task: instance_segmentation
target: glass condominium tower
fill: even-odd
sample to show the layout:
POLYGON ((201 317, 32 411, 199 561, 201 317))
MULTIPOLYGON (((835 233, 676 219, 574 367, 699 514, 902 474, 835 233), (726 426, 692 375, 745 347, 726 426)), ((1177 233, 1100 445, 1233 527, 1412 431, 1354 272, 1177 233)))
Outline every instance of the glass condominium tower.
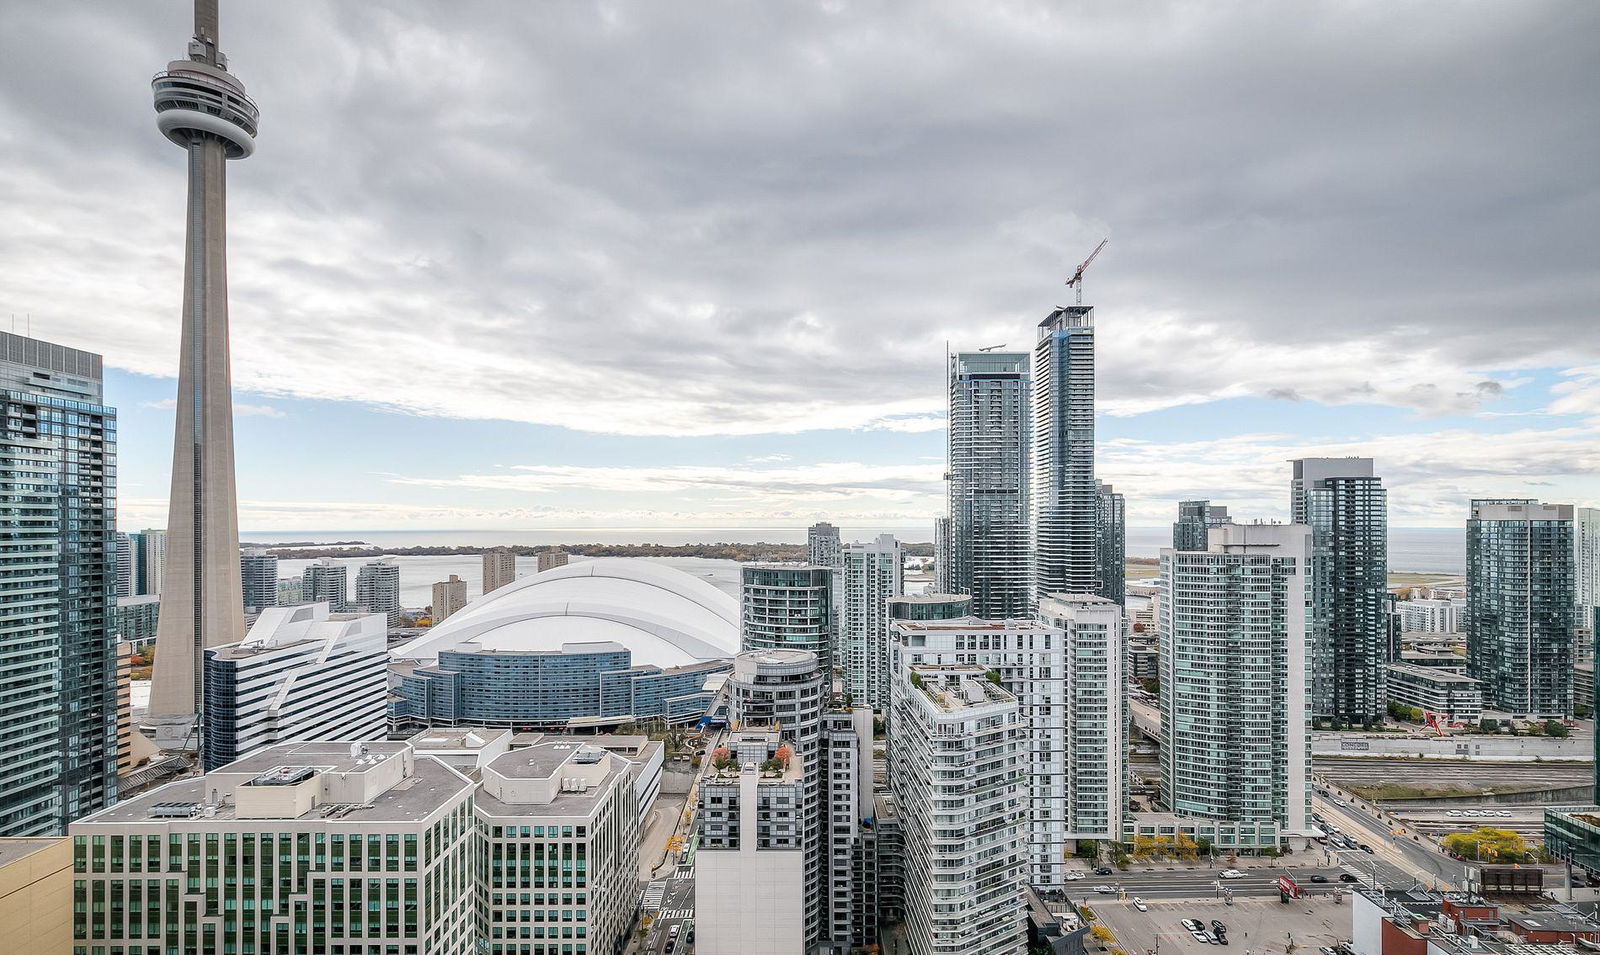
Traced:
MULTIPOLYGON (((970 352, 951 355, 949 374, 949 420, 947 486, 949 517, 947 591, 971 595, 973 615, 989 619, 1022 618, 1031 614, 1033 581, 1030 555, 1029 462, 1030 356, 1019 352, 970 352)), ((1091 481, 1090 520, 1094 521, 1094 499, 1091 481)))
POLYGON ((1312 528, 1313 615, 1311 636, 1314 716, 1352 724, 1381 722, 1387 710, 1386 679, 1389 650, 1387 611, 1387 496, 1370 458, 1300 458, 1291 462, 1291 520, 1312 528))
POLYGON ((1095 374, 1093 307, 1089 306, 1058 307, 1040 323, 1033 353, 1032 437, 1033 467, 1032 481, 1034 585, 1035 600, 1054 594, 1091 594, 1103 592, 1099 545, 1101 514, 1100 490, 1094 476, 1095 374))
POLYGON ((1513 500, 1473 500, 1467 528, 1467 605, 1468 675, 1483 681, 1484 704, 1516 716, 1548 718, 1570 717, 1573 699, 1574 627, 1574 508, 1570 505, 1553 505, 1517 499, 1513 500))
POLYGON ((117 716, 116 590, 117 566, 115 521, 117 424, 115 410, 102 405, 102 361, 99 355, 0 331, 0 583, 0 780, 0 836, 57 835, 73 820, 116 802, 117 716))

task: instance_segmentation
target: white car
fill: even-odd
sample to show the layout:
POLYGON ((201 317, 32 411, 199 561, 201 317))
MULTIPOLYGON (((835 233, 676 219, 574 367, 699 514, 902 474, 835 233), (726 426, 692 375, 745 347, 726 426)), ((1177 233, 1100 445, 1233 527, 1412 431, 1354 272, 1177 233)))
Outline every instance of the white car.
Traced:
POLYGON ((1246 873, 1240 870, 1234 869, 1229 869, 1224 871, 1220 874, 1220 878, 1225 879, 1236 879, 1246 877, 1246 873))
POLYGON ((1065 874, 1065 880, 1072 881, 1081 880, 1086 877, 1084 873, 1079 871, 1070 871, 1065 874))
POLYGON ((1189 934, 1198 942, 1209 945, 1210 941, 1206 933, 1199 931, 1193 931, 1189 934))
POLYGON ((1446 815, 1449 817, 1462 817, 1463 815, 1462 811, 1453 809, 1447 811, 1446 815))
POLYGON ((1143 912, 1148 911, 1147 905, 1141 897, 1133 897, 1132 903, 1136 910, 1143 912))

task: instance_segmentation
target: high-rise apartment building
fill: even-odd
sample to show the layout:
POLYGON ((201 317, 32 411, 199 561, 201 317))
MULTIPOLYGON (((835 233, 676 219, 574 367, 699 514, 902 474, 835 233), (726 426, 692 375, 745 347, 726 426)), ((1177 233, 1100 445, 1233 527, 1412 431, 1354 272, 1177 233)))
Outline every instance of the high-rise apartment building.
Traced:
POLYGON ((445 581, 437 582, 432 585, 431 620, 433 624, 438 624, 454 613, 465 607, 467 601, 465 583, 459 576, 453 574, 445 581))
POLYGON ((387 625, 379 614, 331 614, 326 603, 265 609, 243 642, 206 650, 206 691, 202 767, 210 771, 267 746, 298 741, 367 741, 384 739, 388 728, 387 684, 388 680, 387 625))
POLYGON ((516 578, 516 554, 510 547, 494 547, 484 551, 482 555, 482 593, 486 594, 505 585, 513 582, 516 578))
POLYGON ((0 526, 6 542, 0 553, 0 701, 0 779, 0 837, 60 834, 69 820, 113 803, 116 798, 116 621, 117 559, 115 531, 117 427, 116 410, 103 405, 102 363, 99 355, 0 331, 0 526))
POLYGON ((1073 840, 1122 841, 1123 818, 1130 798, 1128 764, 1127 646, 1122 608, 1112 600, 1098 595, 1053 595, 1040 601, 1039 621, 1060 631, 1066 665, 1065 718, 1065 768, 1068 838, 1073 840))
POLYGON ((304 575, 294 575, 296 576, 279 579, 277 593, 277 606, 292 606, 304 602, 304 575))
POLYGON ((952 589, 950 584, 951 522, 950 517, 937 517, 935 521, 933 534, 934 556, 934 586, 937 591, 948 593, 952 589))
POLYGON ((147 529, 132 536, 136 547, 139 586, 138 593, 160 596, 166 572, 167 532, 163 529, 147 529))
POLYGON ((1313 677, 1313 715, 1351 724, 1382 722, 1387 706, 1385 683, 1389 658, 1385 601, 1387 593, 1387 522, 1386 491, 1374 473, 1371 458, 1301 458, 1292 462, 1291 521, 1312 528, 1313 607, 1310 666, 1313 677))
POLYGON ((888 602, 888 616, 891 621, 922 621, 945 620, 971 616, 971 600, 970 596, 942 593, 902 595, 891 598, 888 602))
POLYGON ((873 746, 873 710, 858 706, 830 709, 823 714, 820 757, 822 782, 820 811, 826 844, 824 904, 828 910, 829 940, 836 952, 851 952, 877 942, 881 916, 875 887, 866 885, 859 870, 868 863, 868 854, 877 851, 870 838, 874 835, 873 746))
POLYGON ((1161 600, 1157 620, 1160 648, 1160 696, 1162 720, 1162 792, 1167 809, 1181 816, 1246 823, 1272 821, 1287 830, 1304 830, 1309 815, 1311 750, 1307 646, 1311 595, 1311 530, 1303 525, 1230 524, 1211 529, 1208 551, 1162 550, 1161 600))
POLYGON ((1466 600, 1459 598, 1447 599, 1419 599, 1397 602, 1395 608, 1403 631, 1430 633, 1457 633, 1461 631, 1462 618, 1466 607, 1466 600))
POLYGON ((838 528, 827 522, 819 522, 808 527, 807 544, 807 562, 816 566, 835 567, 840 565, 843 550, 838 528))
POLYGON ((570 557, 566 552, 556 549, 548 549, 537 553, 537 571, 541 573, 555 568, 567 566, 570 557))
POLYGON ((347 590, 348 575, 346 566, 329 558, 323 558, 306 566, 302 574, 301 603, 328 603, 332 612, 339 613, 346 612, 350 607, 347 590))
POLYGON ((1575 574, 1574 507, 1519 500, 1473 500, 1467 528, 1467 608, 1465 617, 1468 675, 1483 682, 1484 705, 1519 716, 1545 718, 1571 716, 1573 699, 1575 574))
POLYGON ((840 575, 843 600, 839 621, 838 659, 843 670, 845 688, 854 701, 881 712, 887 708, 889 690, 888 601, 903 592, 903 560, 901 544, 891 535, 884 534, 869 543, 853 543, 843 549, 840 575))
POLYGON ((1023 900, 1027 852, 1025 847, 1026 767, 1014 757, 1025 744, 1026 729, 1016 698, 978 666, 913 666, 898 672, 890 750, 893 781, 904 838, 905 868, 905 938, 913 955, 1021 955, 1027 948, 1023 900))
POLYGON ((480 831, 473 810, 475 783, 433 757, 417 757, 405 742, 313 742, 272 746, 216 771, 168 784, 71 824, 82 905, 76 910, 74 955, 93 955, 94 951, 292 952, 387 952, 438 955, 473 955, 480 952, 477 913, 494 904, 479 893, 480 831))
POLYGON ((116 594, 118 598, 132 596, 134 592, 134 571, 135 563, 132 539, 128 533, 116 532, 115 537, 116 567, 116 594))
POLYGON ((400 569, 393 559, 387 558, 364 563, 358 571, 356 585, 356 603, 369 613, 382 614, 390 627, 397 625, 401 614, 400 591, 400 569))
POLYGON ((1112 485, 1097 482, 1097 574, 1099 583, 1095 593, 1119 605, 1126 603, 1126 504, 1124 495, 1114 491, 1112 485))
POLYGON ((116 609, 117 631, 121 639, 133 644, 137 650, 154 643, 157 634, 159 617, 159 597, 152 595, 137 595, 118 599, 116 609))
POLYGON ((1600 608, 1600 508, 1576 507, 1574 511, 1575 587, 1575 611, 1577 627, 1590 631, 1590 662, 1593 654, 1592 645, 1600 608))
POLYGON ((1095 384, 1095 338, 1092 306, 1059 307, 1040 323, 1033 355, 1032 419, 1032 476, 1034 600, 1051 593, 1087 594, 1100 592, 1100 558, 1099 553, 1100 497, 1094 474, 1095 384))
POLYGON ((202 708, 203 650, 239 641, 244 635, 234 459, 226 264, 226 163, 253 153, 259 110, 229 69, 220 48, 216 0, 196 0, 193 32, 186 59, 174 60, 151 80, 158 129, 186 152, 188 171, 186 251, 171 481, 168 499, 168 551, 159 592, 163 597, 149 712, 158 742, 170 747, 187 747, 197 737, 193 730, 202 708))
POLYGON ((1207 500, 1180 501, 1178 519, 1173 526, 1173 549, 1179 551, 1203 551, 1209 547, 1208 534, 1210 529, 1230 522, 1227 506, 1213 504, 1207 500))
POLYGON ((585 952, 599 954, 621 952, 633 928, 638 886, 640 809, 628 759, 567 736, 500 754, 481 769, 481 784, 475 796, 475 815, 483 838, 482 883, 476 894, 484 917, 479 951, 494 955, 519 955, 524 952, 585 952))
POLYGON ((255 613, 277 605, 278 591, 278 557, 260 549, 247 549, 240 554, 241 581, 245 612, 255 613))
POLYGON ((949 525, 948 566, 941 590, 972 595, 974 614, 987 619, 1021 618, 1031 613, 1033 584, 1029 491, 1030 400, 1031 384, 1027 352, 973 352, 956 354, 950 358, 947 488, 949 525))
POLYGON ((742 569, 741 608, 741 650, 804 650, 816 654, 824 673, 830 677, 836 664, 832 652, 832 636, 834 627, 833 568, 806 564, 747 564, 742 569))

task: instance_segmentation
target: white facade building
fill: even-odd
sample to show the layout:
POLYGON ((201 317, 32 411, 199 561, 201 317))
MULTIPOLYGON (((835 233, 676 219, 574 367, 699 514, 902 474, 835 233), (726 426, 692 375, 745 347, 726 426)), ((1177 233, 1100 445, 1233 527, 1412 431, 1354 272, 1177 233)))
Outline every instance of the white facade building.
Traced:
MULTIPOLYGON (((1017 700, 1026 731, 1013 758, 1022 762, 1027 771, 1026 854, 1029 883, 1051 888, 1065 886, 1064 846, 1069 836, 1067 761, 1067 665, 1064 634, 1054 627, 1027 621, 990 621, 967 617, 947 620, 895 621, 891 624, 893 664, 897 687, 907 666, 973 664, 993 670, 1017 700)), ((898 709, 891 712, 890 739, 897 731, 898 709)))
POLYGON ((1025 842, 1028 767, 1015 758, 1027 733, 1016 697, 990 679, 984 666, 910 666, 897 673, 890 761, 905 845, 905 929, 910 951, 916 955, 1019 955, 1027 950, 1023 898, 1027 853, 1025 842))
POLYGON ((1310 808, 1310 705, 1307 667, 1308 640, 1310 529, 1304 525, 1228 524, 1210 530, 1208 551, 1161 550, 1163 592, 1159 617, 1163 795, 1168 810, 1180 816, 1238 822, 1276 821, 1285 831, 1305 831, 1310 808))
POLYGON ((834 655, 843 667, 846 688, 853 700, 881 712, 887 708, 890 682, 888 636, 888 600, 903 593, 903 557, 901 545, 892 535, 885 534, 868 543, 853 543, 843 549, 841 570, 842 610, 839 619, 839 651, 834 655))
POLYGON ((1451 599, 1419 599, 1397 602, 1395 606, 1403 631, 1430 633, 1456 633, 1461 631, 1461 615, 1465 612, 1465 599, 1455 598, 1451 599))
POLYGON ((400 573, 398 565, 390 558, 365 563, 359 569, 356 581, 356 603, 364 608, 365 612, 384 615, 388 627, 397 625, 401 613, 400 594, 400 573))
MULTIPOLYGON (((1577 626, 1592 633, 1596 626, 1596 612, 1600 607, 1600 508, 1574 507, 1575 576, 1576 580, 1575 593, 1577 626)), ((1592 644, 1589 653, 1592 663, 1592 644)))
POLYGON ((1121 606, 1102 596, 1053 594, 1040 601, 1039 621, 1062 631, 1066 667, 1065 724, 1068 839, 1120 840, 1128 801, 1127 726, 1128 653, 1121 606))
POLYGON ((382 615, 332 614, 326 602, 264 610, 243 642, 206 650, 203 755, 206 768, 215 769, 269 745, 306 740, 366 741, 383 739, 387 731, 387 628, 382 615))

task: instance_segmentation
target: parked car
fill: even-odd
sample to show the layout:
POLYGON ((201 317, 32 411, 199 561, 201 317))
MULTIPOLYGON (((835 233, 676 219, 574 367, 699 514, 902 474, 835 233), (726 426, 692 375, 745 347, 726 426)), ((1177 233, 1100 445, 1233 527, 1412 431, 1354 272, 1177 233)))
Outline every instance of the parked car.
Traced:
POLYGON ((1209 944, 1211 940, 1206 933, 1199 931, 1193 931, 1190 933, 1195 940, 1203 944, 1209 944))
POLYGON ((1310 881, 1314 883, 1328 883, 1329 881, 1328 876, 1318 874, 1310 876, 1310 881))
POLYGON ((1201 931, 1204 924, 1197 920, 1185 918, 1180 921, 1180 923, 1184 929, 1192 933, 1201 931))
POLYGON ((1323 946, 1318 949, 1320 955, 1338 955, 1337 951, 1331 947, 1323 946))
POLYGON ((1458 818, 1464 816, 1461 810, 1452 809, 1447 811, 1446 815, 1449 817, 1456 817, 1458 818))
POLYGON ((1219 874, 1222 879, 1236 879, 1246 877, 1246 873, 1240 870, 1234 869, 1228 869, 1219 874))
POLYGON ((1208 944, 1224 944, 1217 936, 1210 932, 1204 932, 1203 935, 1208 944))
POLYGON ((1142 898, 1138 897, 1133 897, 1132 903, 1136 910, 1143 912, 1148 911, 1148 907, 1142 898))
POLYGON ((1211 923, 1211 928, 1219 937, 1226 934, 1227 929, 1226 925, 1219 920, 1214 919, 1211 923))

